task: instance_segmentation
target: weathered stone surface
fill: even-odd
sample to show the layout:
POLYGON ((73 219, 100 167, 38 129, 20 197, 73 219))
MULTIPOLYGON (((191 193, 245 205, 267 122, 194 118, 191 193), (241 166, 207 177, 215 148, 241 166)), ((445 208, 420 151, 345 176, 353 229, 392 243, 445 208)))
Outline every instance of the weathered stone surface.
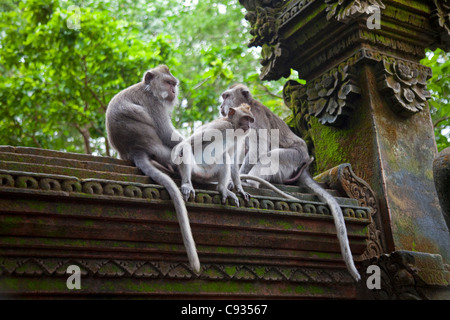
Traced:
POLYGON ((306 85, 296 84, 291 80, 285 88, 285 98, 293 112, 289 124, 294 127, 294 131, 305 136, 316 162, 314 167, 319 173, 344 163, 351 163, 355 173, 369 183, 379 201, 388 252, 396 250, 415 250, 443 255, 444 261, 450 261, 450 236, 439 205, 432 174, 432 163, 437 153, 427 100, 430 96, 425 83, 431 75, 431 69, 419 64, 428 46, 438 45, 445 49, 449 34, 448 23, 448 2, 420 1, 408 2, 392 0, 337 1, 333 0, 295 1, 296 0, 278 2, 256 1, 241 1, 251 15, 266 8, 264 21, 272 21, 270 37, 259 37, 258 33, 263 26, 250 19, 253 32, 258 41, 251 43, 263 47, 262 58, 263 62, 262 79, 278 79, 291 69, 298 70, 300 78, 306 79, 306 85), (378 18, 379 27, 368 24, 378 18))
POLYGON ((428 47, 449 50, 449 1, 355 0, 325 0, 257 1, 241 1, 251 17, 266 8, 264 21, 271 21, 270 38, 257 36, 263 26, 257 20, 249 20, 256 41, 250 44, 262 47, 262 61, 261 78, 266 80, 279 79, 293 69, 306 81, 305 86, 290 79, 284 87, 284 100, 293 113, 288 122, 293 131, 305 137, 310 153, 317 159, 313 167, 318 174, 344 163, 351 163, 353 171, 369 185, 378 204, 381 219, 378 223, 383 253, 405 250, 440 255, 447 264, 450 260, 450 234, 442 213, 434 186, 432 165, 437 153, 427 100, 431 97, 425 85, 431 74, 431 69, 419 64, 428 47))
POLYGON ((357 200, 361 206, 370 207, 371 223, 369 226, 369 239, 365 253, 361 256, 365 259, 367 259, 379 256, 386 251, 386 241, 385 239, 378 201, 374 192, 366 182, 357 176, 353 171, 350 164, 342 164, 322 173, 314 178, 317 181, 323 182, 328 186, 348 196, 357 200))
MULTIPOLYGON (((247 189, 254 195, 248 204, 241 199, 240 207, 222 204, 214 185, 196 185, 196 197, 187 203, 188 212, 202 267, 200 274, 196 275, 189 269, 176 215, 171 200, 163 187, 152 183, 128 163, 108 158, 68 154, 36 149, 0 147, 0 156, 3 166, 0 172, 0 293, 11 297, 104 296, 181 297, 274 298, 356 298, 356 288, 342 261, 334 223, 326 205, 301 188, 290 186, 279 186, 298 197, 298 201, 285 200, 276 196, 269 190, 247 189), (82 290, 72 291, 65 286, 66 270, 69 265, 79 265, 82 272, 82 290)), ((372 210, 344 194, 332 190, 344 211, 352 251, 359 262, 366 249, 372 210)))
MULTIPOLYGON (((397 251, 390 254, 385 254, 379 257, 373 258, 363 263, 363 269, 378 267, 380 271, 380 288, 370 288, 361 285, 360 292, 361 297, 366 299, 387 300, 450 300, 450 273, 449 266, 443 264, 442 257, 438 255, 417 252, 405 251, 397 251)), ((366 282, 373 283, 370 277, 375 274, 372 268, 369 272, 363 273, 363 279, 362 283, 366 282)))

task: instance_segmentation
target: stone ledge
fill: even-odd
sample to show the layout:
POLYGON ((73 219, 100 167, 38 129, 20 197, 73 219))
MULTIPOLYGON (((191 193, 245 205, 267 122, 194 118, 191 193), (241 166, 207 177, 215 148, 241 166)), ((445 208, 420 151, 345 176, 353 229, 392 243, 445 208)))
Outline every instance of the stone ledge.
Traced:
MULTIPOLYGON (((355 299, 356 289, 342 261, 333 220, 326 205, 300 187, 279 186, 297 197, 299 201, 285 200, 268 190, 248 189, 255 196, 247 203, 240 198, 240 206, 222 205, 214 185, 196 185, 197 195, 186 204, 202 267, 200 275, 193 274, 187 266, 185 252, 172 202, 164 188, 153 183, 128 163, 118 160, 99 157, 69 154, 37 149, 0 147, 0 268, 2 293, 18 297, 98 296, 189 297, 344 298, 355 299), (65 289, 63 270, 68 262, 82 266, 86 291, 75 293, 65 289)), ((372 209, 360 205, 359 201, 332 190, 344 212, 351 248, 359 265, 360 256, 366 250, 372 209)))

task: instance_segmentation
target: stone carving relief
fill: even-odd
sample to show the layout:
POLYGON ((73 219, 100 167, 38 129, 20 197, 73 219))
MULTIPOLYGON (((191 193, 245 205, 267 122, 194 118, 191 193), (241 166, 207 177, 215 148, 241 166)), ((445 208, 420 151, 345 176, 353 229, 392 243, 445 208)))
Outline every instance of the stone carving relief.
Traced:
POLYGON ((366 250, 362 256, 365 259, 379 256, 384 252, 382 238, 382 226, 379 208, 375 193, 366 182, 354 174, 350 165, 343 165, 341 173, 341 187, 348 196, 352 198, 357 199, 360 205, 371 208, 370 214, 372 218, 369 227, 369 238, 366 250))
POLYGON ((365 14, 369 14, 373 13, 371 6, 375 6, 383 10, 385 7, 381 0, 324 0, 327 5, 327 19, 329 20, 333 18, 333 17, 337 20, 343 22, 347 22, 350 18, 354 18, 360 15, 365 14))
POLYGON ((179 279, 194 279, 227 281, 234 280, 259 281, 283 281, 309 283, 331 283, 352 284, 353 280, 346 270, 325 270, 317 268, 265 266, 257 265, 219 264, 203 264, 199 274, 194 274, 187 263, 178 263, 132 260, 99 259, 30 258, 22 257, 0 257, 0 276, 68 277, 66 271, 69 265, 79 265, 82 277, 103 278, 107 277, 112 278, 179 279))
MULTIPOLYGON (((449 297, 448 290, 450 275, 449 266, 444 264, 440 255, 416 252, 404 251, 396 251, 390 254, 384 254, 378 257, 372 258, 363 262, 362 269, 366 269, 370 266, 377 265, 380 269, 380 288, 366 291, 367 298, 378 300, 434 300, 438 299, 445 300, 449 297)), ((362 271, 362 283, 366 282, 369 275, 362 271)))
MULTIPOLYGON (((75 177, 45 174, 35 174, 27 172, 0 170, 0 188, 33 189, 38 191, 53 192, 57 192, 68 196, 72 193, 78 193, 96 196, 121 197, 125 197, 132 198, 136 200, 170 201, 170 197, 165 189, 159 185, 121 182, 111 181, 99 179, 79 179, 75 177)), ((252 209, 277 210, 292 212, 327 215, 332 215, 325 204, 312 202, 287 200, 283 199, 277 200, 255 195, 246 203, 243 198, 239 198, 241 207, 252 209)), ((200 192, 196 193, 196 197, 191 202, 202 204, 215 205, 221 205, 221 198, 217 191, 211 191, 203 190, 200 192)), ((368 219, 368 209, 364 208, 357 209, 345 208, 344 212, 346 216, 364 219, 368 219)))
MULTIPOLYGON (((431 69, 415 63, 400 59, 368 49, 362 49, 342 63, 304 85, 306 94, 301 97, 306 101, 309 115, 317 117, 323 125, 342 126, 356 107, 357 100, 361 93, 356 76, 359 68, 358 63, 364 61, 375 64, 377 69, 377 84, 378 88, 388 102, 393 111, 404 117, 410 116, 424 109, 427 101, 431 96, 426 86, 428 80, 431 76, 431 69)), ((297 116, 300 110, 291 107, 297 116)), ((304 101, 300 102, 296 101, 296 105, 305 105, 304 101)))
POLYGON ((351 113, 354 107, 352 103, 355 97, 359 95, 360 91, 354 76, 350 73, 348 64, 344 64, 334 68, 314 80, 308 85, 307 92, 309 107, 309 114, 318 118, 320 123, 327 125, 340 126, 351 113))
MULTIPOLYGON (((278 16, 283 6, 288 1, 282 0, 240 0, 240 2, 248 11, 244 18, 251 23, 251 27, 250 34, 253 36, 247 46, 262 46, 261 56, 262 56, 261 62, 262 66, 260 78, 266 80, 272 80, 280 77, 279 70, 275 71, 275 69, 283 65, 289 57, 289 52, 279 39, 278 33, 279 25, 278 16)), ((288 76, 290 72, 290 68, 280 76, 288 76)))
POLYGON ((358 86, 355 71, 352 66, 363 56, 362 52, 357 52, 356 54, 337 66, 324 73, 320 76, 304 85, 298 83, 294 85, 295 81, 286 83, 284 91, 285 102, 294 112, 296 119, 295 127, 299 130, 302 137, 307 137, 309 115, 318 118, 319 122, 325 125, 338 126, 342 126, 350 116, 355 107, 355 103, 360 94, 360 89, 358 86), (298 91, 292 96, 296 99, 291 98, 292 94, 291 91, 298 91), (307 116, 308 118, 306 124, 304 120, 307 116))
POLYGON ((385 250, 384 242, 382 237, 383 233, 383 229, 380 215, 380 211, 375 193, 371 188, 368 183, 357 176, 353 171, 350 164, 346 163, 333 168, 321 174, 314 179, 317 181, 326 183, 329 187, 339 191, 351 198, 358 200, 360 206, 368 207, 370 208, 371 222, 369 226, 369 237, 366 250, 361 256, 361 259, 365 260, 374 257, 380 256, 385 250))
POLYGON ((431 76, 431 72, 429 69, 415 65, 406 61, 385 57, 379 65, 377 77, 379 89, 386 97, 393 111, 405 117, 407 117, 423 110, 426 106, 426 102, 431 96, 430 92, 426 89, 427 81, 431 76))

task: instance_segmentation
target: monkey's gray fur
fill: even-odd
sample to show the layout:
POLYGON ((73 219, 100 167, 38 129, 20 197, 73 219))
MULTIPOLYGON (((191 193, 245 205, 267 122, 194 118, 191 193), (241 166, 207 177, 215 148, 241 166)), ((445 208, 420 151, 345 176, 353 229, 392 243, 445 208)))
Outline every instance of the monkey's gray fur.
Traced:
POLYGON ((183 240, 191 267, 197 274, 200 270, 200 264, 191 230, 186 207, 181 193, 174 181, 168 176, 155 167, 152 161, 156 161, 162 164, 174 165, 171 161, 171 154, 172 148, 184 139, 174 128, 171 121, 171 115, 173 107, 177 102, 178 86, 178 81, 170 72, 168 66, 162 65, 146 72, 142 81, 120 92, 110 101, 106 113, 106 125, 109 142, 117 151, 122 159, 130 160, 146 175, 159 184, 165 187, 174 203, 181 230, 183 240))
MULTIPOLYGON (((305 164, 311 161, 307 149, 306 142, 291 131, 284 121, 274 114, 266 107, 252 97, 249 90, 245 85, 237 84, 224 91, 222 95, 223 101, 220 107, 220 112, 224 117, 228 112, 229 108, 238 106, 243 103, 250 105, 255 119, 254 126, 255 130, 266 129, 270 130, 275 129, 279 129, 279 148, 275 149, 271 149, 269 136, 267 143, 268 155, 278 155, 279 163, 279 171, 272 175, 263 175, 261 172, 264 167, 259 161, 255 164, 251 164, 249 160, 250 154, 248 153, 245 157, 240 173, 259 177, 274 183, 282 183, 290 179, 300 171, 298 182, 304 185, 317 195, 320 200, 328 204, 332 214, 336 227, 342 255, 348 269, 353 278, 357 281, 360 281, 360 276, 354 264, 353 258, 350 249, 345 223, 341 209, 334 197, 321 187, 312 179, 307 170, 301 171, 305 164)), ((250 141, 250 144, 257 145, 256 141, 250 141)))
POLYGON ((194 181, 203 182, 217 182, 217 189, 222 197, 222 203, 226 202, 227 198, 231 198, 234 202, 236 206, 239 206, 239 201, 235 194, 228 189, 230 178, 232 181, 235 189, 244 197, 245 201, 249 200, 250 195, 243 190, 239 174, 238 154, 240 154, 240 150, 244 145, 244 138, 248 134, 250 127, 250 123, 254 122, 253 116, 250 110, 250 106, 243 104, 236 108, 230 108, 227 116, 213 121, 204 125, 195 131, 193 135, 174 148, 174 156, 179 158, 178 166, 182 182, 181 189, 186 201, 192 193, 195 196, 194 188, 192 186, 191 177, 194 181), (193 150, 201 150, 201 154, 194 155, 193 150), (211 154, 206 154, 205 149, 210 148, 211 154), (233 141, 227 141, 228 138, 233 141), (210 140, 214 135, 214 139, 210 140), (204 160, 208 157, 208 161, 204 160))

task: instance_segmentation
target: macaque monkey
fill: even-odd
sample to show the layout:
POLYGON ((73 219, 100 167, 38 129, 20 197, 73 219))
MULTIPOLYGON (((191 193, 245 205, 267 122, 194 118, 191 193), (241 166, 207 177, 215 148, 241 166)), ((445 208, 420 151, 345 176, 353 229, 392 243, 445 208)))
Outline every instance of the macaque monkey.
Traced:
POLYGON ((309 157, 305 141, 291 131, 284 121, 274 114, 265 106, 252 97, 249 90, 245 85, 237 84, 222 93, 223 102, 220 107, 221 115, 226 116, 231 108, 245 103, 250 105, 255 119, 254 127, 258 135, 250 134, 249 151, 245 157, 240 172, 242 178, 249 176, 259 177, 273 183, 281 183, 298 181, 298 183, 308 187, 322 201, 329 205, 336 227, 342 255, 350 274, 356 281, 360 281, 360 276, 354 264, 349 244, 345 223, 341 209, 335 198, 313 180, 305 169, 313 159, 309 157), (271 147, 271 135, 266 139, 265 135, 259 134, 263 129, 274 130, 279 130, 278 141, 278 148, 271 147), (268 163, 262 164, 264 158, 272 159, 277 162, 277 172, 271 172, 268 163), (268 152, 260 154, 262 145, 268 152), (255 141, 255 136, 263 141, 255 141))
POLYGON ((184 139, 174 128, 171 121, 171 115, 173 107, 177 102, 179 80, 170 73, 168 66, 162 65, 145 72, 142 81, 120 92, 110 101, 106 113, 106 125, 109 142, 117 151, 122 159, 131 161, 146 175, 159 184, 165 187, 173 201, 191 268, 198 273, 200 269, 200 264, 191 230, 186 207, 181 193, 174 181, 155 166, 155 162, 167 165, 170 169, 173 164, 171 160, 172 148, 184 139))
POLYGON ((244 197, 245 201, 249 200, 250 195, 243 190, 239 176, 239 164, 236 156, 240 153, 240 148, 244 146, 244 138, 249 133, 250 125, 254 120, 249 105, 243 104, 235 108, 231 107, 228 111, 227 116, 213 121, 204 125, 195 131, 193 135, 175 147, 173 160, 178 166, 181 177, 181 190, 185 200, 187 201, 191 194, 195 197, 195 193, 191 179, 198 182, 217 182, 217 191, 222 195, 222 203, 226 202, 227 198, 231 198, 235 205, 239 207, 239 201, 235 194, 229 190, 228 186, 231 179, 236 190, 244 197))

